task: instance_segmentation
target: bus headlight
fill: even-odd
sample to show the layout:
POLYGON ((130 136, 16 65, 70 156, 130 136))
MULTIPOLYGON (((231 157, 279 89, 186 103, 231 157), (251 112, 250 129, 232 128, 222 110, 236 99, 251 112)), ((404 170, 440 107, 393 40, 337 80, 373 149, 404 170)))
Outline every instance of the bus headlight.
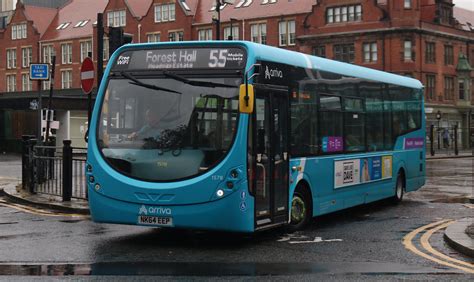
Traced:
POLYGON ((218 197, 222 197, 224 195, 224 191, 222 189, 218 189, 220 190, 217 190, 216 194, 218 197))
POLYGON ((97 191, 101 189, 101 185, 97 183, 96 185, 95 183, 94 189, 97 191))

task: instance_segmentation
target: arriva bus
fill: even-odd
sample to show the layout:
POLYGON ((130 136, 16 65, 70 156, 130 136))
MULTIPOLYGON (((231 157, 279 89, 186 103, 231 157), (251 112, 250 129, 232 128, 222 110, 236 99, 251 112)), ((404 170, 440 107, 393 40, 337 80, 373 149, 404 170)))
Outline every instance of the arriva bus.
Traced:
POLYGON ((312 217, 387 198, 400 202, 405 192, 413 191, 425 184, 425 129, 422 84, 414 79, 268 46, 239 41, 175 42, 153 44, 134 44, 123 46, 111 57, 99 90, 93 113, 89 137, 87 173, 90 208, 93 221, 99 222, 180 228, 251 232, 287 224, 294 229, 302 228, 312 217))

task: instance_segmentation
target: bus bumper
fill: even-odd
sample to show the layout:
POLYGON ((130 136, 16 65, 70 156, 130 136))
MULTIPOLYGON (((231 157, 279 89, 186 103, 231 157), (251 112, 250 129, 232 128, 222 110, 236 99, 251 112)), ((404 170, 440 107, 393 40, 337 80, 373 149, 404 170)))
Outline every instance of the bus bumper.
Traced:
MULTIPOLYGON (((226 197, 221 199, 204 203, 188 205, 158 205, 151 203, 135 203, 122 201, 108 197, 94 190, 89 187, 89 204, 92 220, 101 223, 110 223, 147 226, 152 227, 163 227, 193 229, 208 230, 214 230, 238 232, 254 232, 254 198, 250 196, 242 197, 242 194, 237 191, 226 197)), ((248 185, 241 185, 245 187, 248 185)))

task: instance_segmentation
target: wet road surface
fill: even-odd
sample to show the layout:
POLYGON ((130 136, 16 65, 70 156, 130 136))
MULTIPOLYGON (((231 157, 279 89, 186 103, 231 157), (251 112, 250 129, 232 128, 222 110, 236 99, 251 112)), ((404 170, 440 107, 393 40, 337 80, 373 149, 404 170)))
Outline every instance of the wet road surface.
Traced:
MULTIPOLYGON (((300 232, 289 234, 282 228, 253 235, 156 229, 144 227, 96 224, 83 217, 55 217, 25 212, 6 206, 0 206, 0 275, 14 275, 18 277, 54 275, 96 275, 113 279, 123 275, 128 280, 137 276, 143 279, 158 275, 164 278, 185 278, 190 276, 208 279, 221 277, 232 278, 258 277, 269 279, 275 276, 283 279, 376 280, 384 279, 469 280, 472 274, 425 259, 406 249, 402 243, 404 236, 421 226, 445 219, 457 219, 472 215, 474 210, 464 205, 473 188, 472 159, 427 161, 428 174, 427 185, 419 191, 407 194, 401 205, 392 205, 384 201, 316 218, 308 228, 300 232)), ((429 241, 434 248, 454 258, 472 263, 473 259, 462 256, 445 245, 441 231, 433 234, 429 241)), ((0 276, 1 280, 11 276, 0 276)))

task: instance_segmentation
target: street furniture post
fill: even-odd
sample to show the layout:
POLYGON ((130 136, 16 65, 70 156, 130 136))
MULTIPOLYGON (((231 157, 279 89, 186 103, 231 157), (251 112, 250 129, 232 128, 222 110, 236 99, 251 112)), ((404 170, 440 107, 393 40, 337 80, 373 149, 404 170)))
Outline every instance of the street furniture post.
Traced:
POLYGON ((62 191, 62 201, 70 201, 72 196, 72 176, 73 178, 72 171, 72 153, 71 140, 63 140, 63 154, 62 159, 63 165, 62 163, 63 168, 62 191))
POLYGON ((430 152, 431 156, 434 156, 435 155, 434 144, 434 126, 432 123, 430 126, 430 152))
POLYGON ((57 55, 53 54, 51 59, 52 61, 51 63, 52 65, 51 69, 50 82, 49 100, 46 122, 46 135, 45 142, 48 143, 49 141, 49 135, 50 123, 50 119, 52 119, 52 117, 50 117, 51 113, 52 103, 52 99, 54 84, 55 70, 55 66, 56 56, 57 55))
POLYGON ((455 155, 458 155, 459 154, 458 147, 458 125, 454 125, 454 147, 455 155))

